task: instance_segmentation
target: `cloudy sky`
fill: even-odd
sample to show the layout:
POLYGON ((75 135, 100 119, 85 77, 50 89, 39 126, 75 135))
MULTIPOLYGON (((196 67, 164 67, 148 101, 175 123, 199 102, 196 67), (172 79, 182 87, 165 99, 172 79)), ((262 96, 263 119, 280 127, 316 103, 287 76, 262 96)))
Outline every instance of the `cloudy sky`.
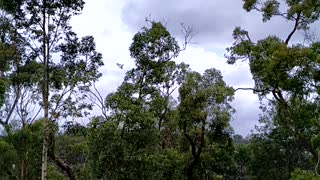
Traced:
MULTIPOLYGON (((228 65, 224 56, 225 48, 232 44, 232 31, 236 26, 240 26, 249 31, 252 39, 259 39, 271 34, 283 37, 290 32, 293 24, 280 19, 275 19, 271 22, 266 23, 262 23, 260 14, 256 13, 246 13, 242 8, 242 0, 143 0, 87 0, 83 13, 79 16, 73 18, 72 22, 72 26, 79 36, 90 35, 95 36, 98 51, 103 53, 105 65, 102 69, 104 76, 99 83, 98 87, 104 96, 116 90, 117 86, 122 82, 125 71, 133 67, 133 59, 130 58, 128 49, 131 43, 134 34, 146 25, 145 18, 150 17, 155 20, 165 22, 170 32, 178 39, 182 38, 180 23, 183 23, 193 28, 194 35, 193 44, 189 45, 186 51, 182 52, 176 61, 188 63, 193 70, 201 72, 208 68, 215 68, 221 71, 227 83, 235 87, 253 87, 253 82, 249 71, 247 62, 240 62, 235 65, 228 65), (116 63, 124 64, 124 70, 120 70, 116 65, 116 63)), ((237 111, 234 115, 231 123, 236 133, 247 135, 253 129, 255 124, 258 124, 259 106, 258 98, 249 91, 238 91, 235 96, 234 107, 237 111)), ((293 38, 299 38, 302 34, 300 33, 293 38)))

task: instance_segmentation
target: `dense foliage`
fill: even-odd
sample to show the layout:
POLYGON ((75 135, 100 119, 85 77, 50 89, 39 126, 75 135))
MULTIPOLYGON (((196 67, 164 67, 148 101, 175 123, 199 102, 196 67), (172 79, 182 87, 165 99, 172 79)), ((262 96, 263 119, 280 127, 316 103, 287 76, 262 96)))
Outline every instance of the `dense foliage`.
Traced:
MULTIPOLYGON (((320 18, 320 2, 313 0, 243 0, 243 7, 247 12, 256 11, 261 12, 263 22, 270 21, 274 17, 279 17, 294 23, 292 30, 284 40, 274 34, 259 40, 251 39, 249 32, 239 27, 235 28, 233 35, 235 42, 227 50, 226 58, 228 63, 233 64, 240 60, 247 60, 255 84, 253 88, 244 88, 236 89, 226 84, 220 71, 212 67, 201 73, 193 71, 186 63, 177 63, 175 60, 186 47, 187 41, 181 45, 170 33, 161 22, 147 20, 147 25, 134 35, 129 51, 135 66, 126 72, 123 81, 115 91, 103 98, 94 85, 102 75, 98 68, 103 65, 102 56, 96 49, 93 36, 78 38, 69 23, 72 16, 80 14, 85 4, 83 0, 0 0, 0 122, 1 126, 0 141, 0 179, 33 179, 71 180, 104 179, 236 179, 319 179, 320 147, 320 106, 319 102, 320 86, 320 43, 315 39, 308 44, 296 43, 290 41, 297 31, 308 31, 310 26, 320 18), (240 92, 244 89, 251 89, 260 97, 262 113, 259 120, 261 124, 256 131, 245 138, 234 133, 230 125, 230 121, 235 110, 231 105, 236 91, 240 92), (94 105, 101 109, 101 114, 89 115, 94 105), (85 119, 89 124, 80 124, 76 120, 80 118, 85 119)), ((188 41, 190 33, 188 28, 182 27, 188 41)))

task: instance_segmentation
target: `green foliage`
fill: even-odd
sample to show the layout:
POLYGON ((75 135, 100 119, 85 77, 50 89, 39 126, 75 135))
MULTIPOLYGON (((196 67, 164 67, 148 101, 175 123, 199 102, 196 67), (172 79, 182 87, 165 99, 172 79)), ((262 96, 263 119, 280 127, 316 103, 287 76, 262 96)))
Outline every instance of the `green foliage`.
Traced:
POLYGON ((51 165, 48 167, 48 180, 65 180, 64 175, 57 170, 57 168, 51 165))
MULTIPOLYGON (((10 66, 17 57, 17 51, 15 46, 8 44, 4 42, 0 41, 0 65, 1 63, 0 70, 0 107, 2 106, 5 101, 5 94, 8 88, 9 82, 9 77, 5 75, 10 70, 10 66)), ((5 24, 7 23, 2 21, 4 21, 4 20, 0 18, 0 28, 2 28, 1 25, 2 23, 5 24)), ((4 34, 0 32, 0 36, 4 36, 4 34)), ((6 27, 2 27, 5 28, 6 28, 7 31, 9 29, 6 27)))
POLYGON ((39 63, 35 61, 28 61, 23 65, 18 67, 15 73, 12 74, 10 78, 11 81, 13 86, 18 86, 20 85, 27 86, 31 87, 39 82, 41 77, 41 73, 42 65, 39 63))
POLYGON ((0 108, 2 106, 4 102, 5 94, 7 87, 7 82, 5 80, 1 79, 0 80, 0 108))
POLYGON ((36 179, 40 176, 41 158, 42 136, 42 121, 38 121, 28 127, 25 127, 19 130, 12 132, 7 136, 0 140, 0 167, 1 171, 0 176, 1 179, 10 178, 21 179, 21 175, 20 173, 24 172, 24 178, 31 179, 36 179))
POLYGON ((251 10, 256 10, 262 13, 262 19, 264 22, 269 21, 272 17, 279 16, 288 20, 292 21, 296 20, 296 17, 300 17, 297 19, 302 21, 297 25, 298 30, 299 29, 308 29, 309 25, 313 23, 317 20, 319 19, 319 10, 320 4, 318 1, 308 0, 298 0, 300 1, 292 0, 281 1, 277 0, 265 0, 261 1, 253 0, 244 0, 243 8, 248 12, 253 11, 251 10), (287 7, 286 11, 281 11, 280 8, 281 5, 287 7))
POLYGON ((235 161, 237 168, 237 177, 244 177, 249 174, 250 174, 250 167, 252 160, 252 152, 251 147, 247 144, 240 144, 236 146, 235 145, 234 160, 235 161))
POLYGON ((312 172, 304 170, 298 169, 297 169, 293 172, 292 172, 290 180, 316 180, 320 178, 317 176, 312 172))
POLYGON ((0 170, 1 168, 0 174, 0 178, 5 179, 3 178, 13 176, 16 174, 15 170, 17 154, 16 153, 14 150, 13 146, 9 144, 5 141, 4 140, 0 140, 0 170))
MULTIPOLYGON (((133 38, 133 42, 129 49, 132 57, 136 59, 136 66, 144 66, 144 63, 151 63, 150 59, 159 63, 164 63, 169 61, 173 58, 177 57, 180 51, 179 46, 177 42, 170 34, 167 30, 160 22, 156 22, 152 21, 150 29, 146 27, 142 28, 142 32, 138 32, 133 38)), ((154 76, 157 77, 157 75, 154 76)))

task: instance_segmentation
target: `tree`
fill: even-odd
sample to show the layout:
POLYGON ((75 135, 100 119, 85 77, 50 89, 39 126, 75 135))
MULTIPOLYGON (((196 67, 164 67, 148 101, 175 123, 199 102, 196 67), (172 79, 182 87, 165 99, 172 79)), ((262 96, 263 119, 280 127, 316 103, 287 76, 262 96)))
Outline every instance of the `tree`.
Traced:
POLYGON ((237 170, 237 174, 236 176, 240 178, 244 178, 249 175, 250 175, 250 163, 252 160, 252 152, 250 148, 252 148, 247 144, 238 144, 235 148, 234 160, 235 160, 237 170))
POLYGON ((43 121, 39 120, 28 126, 10 133, 7 137, 4 138, 5 141, 14 147, 14 151, 16 152, 17 156, 17 160, 15 166, 16 171, 21 173, 17 175, 18 179, 24 180, 29 179, 38 179, 41 175, 41 149, 43 136, 42 131, 43 133, 43 121))
POLYGON ((56 140, 56 146, 59 147, 56 151, 57 155, 64 158, 69 164, 72 168, 77 179, 81 180, 92 179, 92 172, 90 168, 89 151, 88 145, 89 143, 88 139, 89 128, 76 122, 68 121, 63 126, 63 131, 58 133, 56 140))
POLYGON ((134 36, 130 49, 131 56, 135 59, 135 67, 127 72, 123 82, 115 92, 109 94, 106 98, 105 105, 110 113, 106 118, 102 116, 94 118, 90 125, 88 142, 92 169, 95 178, 148 179, 188 179, 204 177, 213 178, 219 175, 227 177, 232 165, 225 168, 219 166, 227 166, 232 160, 233 149, 231 136, 232 130, 229 125, 229 121, 234 110, 229 103, 233 100, 234 90, 225 83, 220 72, 214 69, 207 69, 203 75, 191 71, 185 63, 177 64, 173 60, 184 48, 180 49, 178 43, 161 23, 148 20, 150 27, 145 27, 134 36), (172 93, 179 86, 179 101, 173 98, 172 93))
POLYGON ((277 124, 277 109, 271 104, 273 103, 269 103, 261 106, 263 112, 259 120, 262 126, 256 128, 257 133, 251 134, 250 139, 248 146, 251 152, 251 160, 248 169, 250 175, 256 178, 266 178, 270 179, 274 178, 283 179, 289 179, 292 175, 295 169, 313 169, 312 164, 310 160, 311 154, 306 150, 304 145, 302 144, 300 140, 291 135, 291 133, 287 131, 286 127, 281 126, 277 124), (268 153, 267 157, 265 152, 269 152, 268 153))
POLYGON ((176 166, 183 161, 183 157, 179 156, 178 151, 162 150, 164 149, 175 146, 175 134, 169 130, 176 131, 176 127, 172 127, 175 120, 175 104, 172 95, 177 86, 182 80, 188 68, 184 63, 176 64, 173 60, 177 57, 181 50, 178 43, 161 23, 152 21, 147 21, 151 27, 143 27, 133 38, 133 42, 129 48, 131 57, 135 59, 135 67, 127 72, 123 82, 114 93, 110 93, 106 98, 105 105, 110 112, 110 116, 103 120, 96 118, 97 122, 93 123, 89 142, 92 147, 91 152, 94 159, 93 163, 98 177, 136 179, 148 177, 148 179, 155 179, 167 176, 176 177, 177 173, 170 168, 171 165, 177 169, 181 168, 176 166), (100 146, 95 142, 103 139, 107 139, 104 144, 100 146), (178 160, 171 162, 169 158, 175 156, 178 160), (163 163, 157 161, 162 158, 169 160, 163 163))
POLYGON ((193 72, 189 73, 186 80, 179 89, 180 99, 181 102, 179 106, 180 122, 180 128, 183 136, 182 147, 182 152, 188 152, 191 146, 191 150, 192 158, 187 168, 187 175, 188 179, 194 179, 194 170, 201 162, 201 153, 207 145, 209 150, 211 146, 215 144, 215 143, 220 144, 230 143, 228 128, 230 128, 229 123, 233 109, 229 103, 233 100, 234 89, 226 85, 220 72, 214 69, 207 69, 202 77, 199 73, 193 72), (204 141, 210 142, 208 144, 204 141))
POLYGON ((3 164, 0 168, 3 173, 0 175, 1 179, 19 179, 23 180, 30 179, 38 179, 41 175, 41 153, 43 125, 43 121, 37 120, 32 124, 21 129, 11 129, 10 133, 3 137, 1 137, 2 151, 0 159, 3 164))
POLYGON ((235 42, 232 47, 228 48, 228 53, 226 57, 231 64, 240 59, 248 59, 250 68, 255 84, 254 90, 261 98, 265 98, 270 93, 273 97, 271 102, 276 111, 273 119, 275 127, 281 127, 281 131, 288 134, 288 138, 293 138, 306 150, 312 154, 314 159, 318 159, 318 146, 314 141, 319 133, 319 124, 314 120, 319 119, 319 106, 317 102, 319 98, 319 84, 318 71, 319 43, 315 42, 308 45, 289 43, 295 33, 300 30, 307 31, 311 24, 319 19, 319 11, 320 3, 317 1, 301 0, 297 1, 291 0, 285 1, 281 5, 281 1, 271 0, 262 1, 250 0, 245 0, 243 7, 246 11, 256 10, 262 13, 264 23, 277 16, 294 23, 294 27, 285 39, 273 35, 257 41, 256 42, 251 39, 248 32, 238 27, 234 30, 233 35, 235 42), (281 11, 280 5, 286 7, 286 11, 281 11))
POLYGON ((17 75, 16 74, 13 69, 17 69, 20 65, 20 62, 23 57, 23 53, 24 49, 23 44, 21 38, 17 37, 16 32, 14 25, 8 17, 2 15, 0 18, 0 39, 1 53, 0 62, 2 65, 0 69, 0 106, 1 110, 0 117, 0 124, 9 132, 9 126, 8 126, 10 119, 12 116, 20 96, 20 89, 17 85, 13 87, 13 82, 12 77, 17 75))
POLYGON ((89 36, 78 39, 76 35, 69 24, 71 16, 80 14, 84 6, 84 1, 80 0, 71 1, 51 0, 32 0, 10 1, 5 0, 1 1, 1 9, 6 13, 6 17, 12 21, 15 28, 16 35, 23 39, 26 58, 24 62, 29 62, 34 66, 38 66, 36 73, 38 75, 32 82, 41 94, 41 101, 40 105, 43 109, 44 115, 44 136, 42 164, 42 179, 47 179, 47 155, 68 175, 69 179, 76 179, 69 165, 62 161, 54 152, 54 132, 51 128, 53 123, 61 117, 65 117, 70 116, 77 117, 88 114, 85 109, 91 109, 91 105, 85 102, 86 95, 82 93, 87 91, 91 84, 95 82, 102 74, 98 72, 98 68, 103 65, 101 54, 95 51, 95 45, 93 37, 89 36), (58 55, 61 59, 55 59, 58 55))

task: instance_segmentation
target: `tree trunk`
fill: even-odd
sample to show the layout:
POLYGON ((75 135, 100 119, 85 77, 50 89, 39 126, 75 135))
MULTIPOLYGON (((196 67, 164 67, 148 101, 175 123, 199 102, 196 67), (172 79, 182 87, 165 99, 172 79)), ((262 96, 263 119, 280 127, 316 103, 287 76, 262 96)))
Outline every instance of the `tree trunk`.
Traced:
POLYGON ((47 180, 47 176, 48 158, 48 128, 49 122, 48 124, 49 118, 49 89, 48 83, 49 85, 48 78, 48 64, 49 56, 46 51, 48 47, 47 46, 46 41, 47 43, 46 26, 46 0, 43 0, 43 11, 42 9, 43 17, 42 27, 43 35, 43 42, 42 46, 43 60, 43 69, 42 90, 42 95, 44 110, 44 128, 43 126, 44 132, 43 144, 42 157, 41 180, 47 180))
MULTIPOLYGON (((54 132, 49 129, 47 138, 48 146, 48 157, 52 160, 54 164, 60 168, 67 176, 69 179, 70 180, 76 180, 76 177, 71 167, 71 166, 66 163, 60 158, 55 153, 55 139, 54 132)), ((53 124, 49 124, 49 127, 53 126, 51 125, 53 124)), ((52 121, 49 122, 52 123, 52 121)))
POLYGON ((188 180, 190 180, 194 179, 193 176, 193 171, 195 167, 200 161, 200 157, 204 143, 205 124, 205 119, 202 120, 201 135, 200 140, 200 144, 197 149, 197 147, 196 142, 192 140, 192 138, 187 134, 185 134, 185 136, 188 140, 191 146, 192 153, 193 159, 190 163, 187 169, 187 174, 188 180))
POLYGON ((47 180, 47 172, 48 156, 47 134, 46 130, 48 125, 47 121, 49 120, 45 119, 44 122, 44 131, 43 144, 42 155, 42 159, 41 176, 41 180, 47 180))
POLYGON ((188 180, 193 180, 194 179, 193 176, 193 170, 195 167, 198 161, 198 159, 193 159, 191 163, 189 165, 187 170, 187 174, 188 180))
POLYGON ((21 163, 21 180, 26 180, 27 168, 27 164, 25 159, 23 159, 21 163))
POLYGON ((188 180, 192 180, 193 178, 193 171, 195 167, 199 161, 200 154, 199 153, 199 148, 197 153, 197 148, 195 143, 192 139, 188 134, 185 134, 185 136, 188 140, 191 146, 192 154, 192 158, 193 158, 191 162, 189 164, 187 168, 187 174, 188 180))

